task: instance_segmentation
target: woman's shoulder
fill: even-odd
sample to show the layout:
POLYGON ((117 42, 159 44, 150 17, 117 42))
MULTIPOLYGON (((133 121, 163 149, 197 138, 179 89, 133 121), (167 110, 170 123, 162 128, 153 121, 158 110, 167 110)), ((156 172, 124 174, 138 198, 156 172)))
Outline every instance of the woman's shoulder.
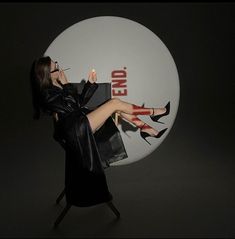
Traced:
POLYGON ((50 101, 61 98, 57 96, 67 96, 69 95, 76 96, 78 92, 77 93, 77 88, 75 87, 73 83, 68 83, 66 84, 61 85, 61 87, 55 85, 51 85, 51 86, 44 89, 43 88, 42 94, 43 100, 47 102, 50 101))
POLYGON ((59 89, 61 88, 54 86, 53 86, 43 89, 41 93, 43 98, 46 99, 59 95, 62 93, 62 89, 59 89))

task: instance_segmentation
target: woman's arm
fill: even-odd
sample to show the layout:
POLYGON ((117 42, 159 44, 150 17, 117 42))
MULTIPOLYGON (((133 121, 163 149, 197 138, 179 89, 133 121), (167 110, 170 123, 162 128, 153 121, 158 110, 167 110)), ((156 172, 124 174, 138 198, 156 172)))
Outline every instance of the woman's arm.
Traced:
POLYGON ((96 82, 97 78, 96 74, 93 69, 89 74, 88 79, 83 88, 81 94, 78 94, 77 88, 71 83, 68 82, 64 73, 61 76, 65 83, 63 84, 61 84, 64 90, 69 94, 73 95, 78 100, 81 107, 85 105, 90 99, 98 87, 98 85, 96 82), (65 78, 66 78, 66 80, 64 80, 65 78))
POLYGON ((85 105, 90 99, 91 98, 98 87, 98 84, 96 83, 97 79, 97 77, 96 73, 94 69, 92 69, 89 73, 87 82, 85 84, 81 94, 80 94, 79 98, 81 106, 85 105))
POLYGON ((81 106, 84 106, 90 99, 91 98, 98 87, 98 84, 96 83, 90 83, 89 79, 85 84, 81 93, 79 96, 79 101, 81 106))

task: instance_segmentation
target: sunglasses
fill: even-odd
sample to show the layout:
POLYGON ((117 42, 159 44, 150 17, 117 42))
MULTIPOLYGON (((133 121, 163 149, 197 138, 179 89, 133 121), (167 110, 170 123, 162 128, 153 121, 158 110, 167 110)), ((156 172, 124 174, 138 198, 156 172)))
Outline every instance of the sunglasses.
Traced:
POLYGON ((57 61, 55 63, 55 69, 50 72, 51 73, 53 73, 59 71, 59 65, 57 61))
MULTIPOLYGON (((60 69, 59 65, 57 61, 55 61, 55 69, 49 72, 52 73, 59 71, 60 69)), ((68 70, 71 68, 67 68, 65 69, 61 69, 64 71, 68 70)))

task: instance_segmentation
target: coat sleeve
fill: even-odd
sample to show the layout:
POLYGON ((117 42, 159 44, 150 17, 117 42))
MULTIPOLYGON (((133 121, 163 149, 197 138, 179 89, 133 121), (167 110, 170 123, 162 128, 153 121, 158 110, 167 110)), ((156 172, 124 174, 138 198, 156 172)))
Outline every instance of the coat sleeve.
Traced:
POLYGON ((62 147, 65 151, 66 149, 66 143, 61 134, 59 127, 57 127, 55 119, 53 119, 54 130, 53 135, 54 140, 58 142, 62 147))
POLYGON ((65 113, 73 111, 72 110, 65 98, 66 97, 63 93, 55 94, 48 93, 47 91, 44 91, 43 102, 43 106, 44 112, 49 113, 49 115, 52 115, 53 112, 61 113, 65 113))
POLYGON ((53 120, 53 124, 54 128, 53 135, 54 140, 57 141, 65 150, 65 142, 62 137, 61 134, 59 127, 57 127, 56 120, 53 116, 53 112, 65 113, 66 111, 66 107, 64 98, 62 94, 58 94, 50 93, 50 90, 44 90, 42 94, 42 111, 52 116, 53 120))
POLYGON ((91 98, 98 87, 98 84, 94 82, 95 83, 90 83, 89 79, 85 84, 81 93, 80 95, 77 90, 77 88, 72 84, 74 83, 68 83, 63 85, 64 90, 68 93, 73 95, 73 96, 77 98, 81 107, 85 105, 90 99, 91 98))

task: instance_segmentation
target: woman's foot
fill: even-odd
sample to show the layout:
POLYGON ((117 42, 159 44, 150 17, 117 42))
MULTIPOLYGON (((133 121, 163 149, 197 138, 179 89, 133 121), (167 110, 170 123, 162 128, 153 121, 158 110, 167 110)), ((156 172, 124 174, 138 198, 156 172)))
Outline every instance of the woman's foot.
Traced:
POLYGON ((156 136, 158 133, 159 132, 147 124, 145 123, 139 126, 141 132, 146 132, 147 133, 151 136, 156 136))
POLYGON ((152 111, 152 116, 164 114, 166 112, 166 108, 153 108, 152 111))
POLYGON ((150 115, 150 118, 155 122, 161 123, 164 124, 164 123, 159 121, 160 118, 169 114, 170 110, 170 100, 164 108, 152 108, 152 111, 153 115, 150 115))
POLYGON ((160 131, 159 132, 154 129, 150 126, 145 123, 140 127, 140 135, 147 143, 151 145, 146 139, 147 137, 151 137, 160 138, 164 133, 167 129, 167 128, 164 129, 160 131))

